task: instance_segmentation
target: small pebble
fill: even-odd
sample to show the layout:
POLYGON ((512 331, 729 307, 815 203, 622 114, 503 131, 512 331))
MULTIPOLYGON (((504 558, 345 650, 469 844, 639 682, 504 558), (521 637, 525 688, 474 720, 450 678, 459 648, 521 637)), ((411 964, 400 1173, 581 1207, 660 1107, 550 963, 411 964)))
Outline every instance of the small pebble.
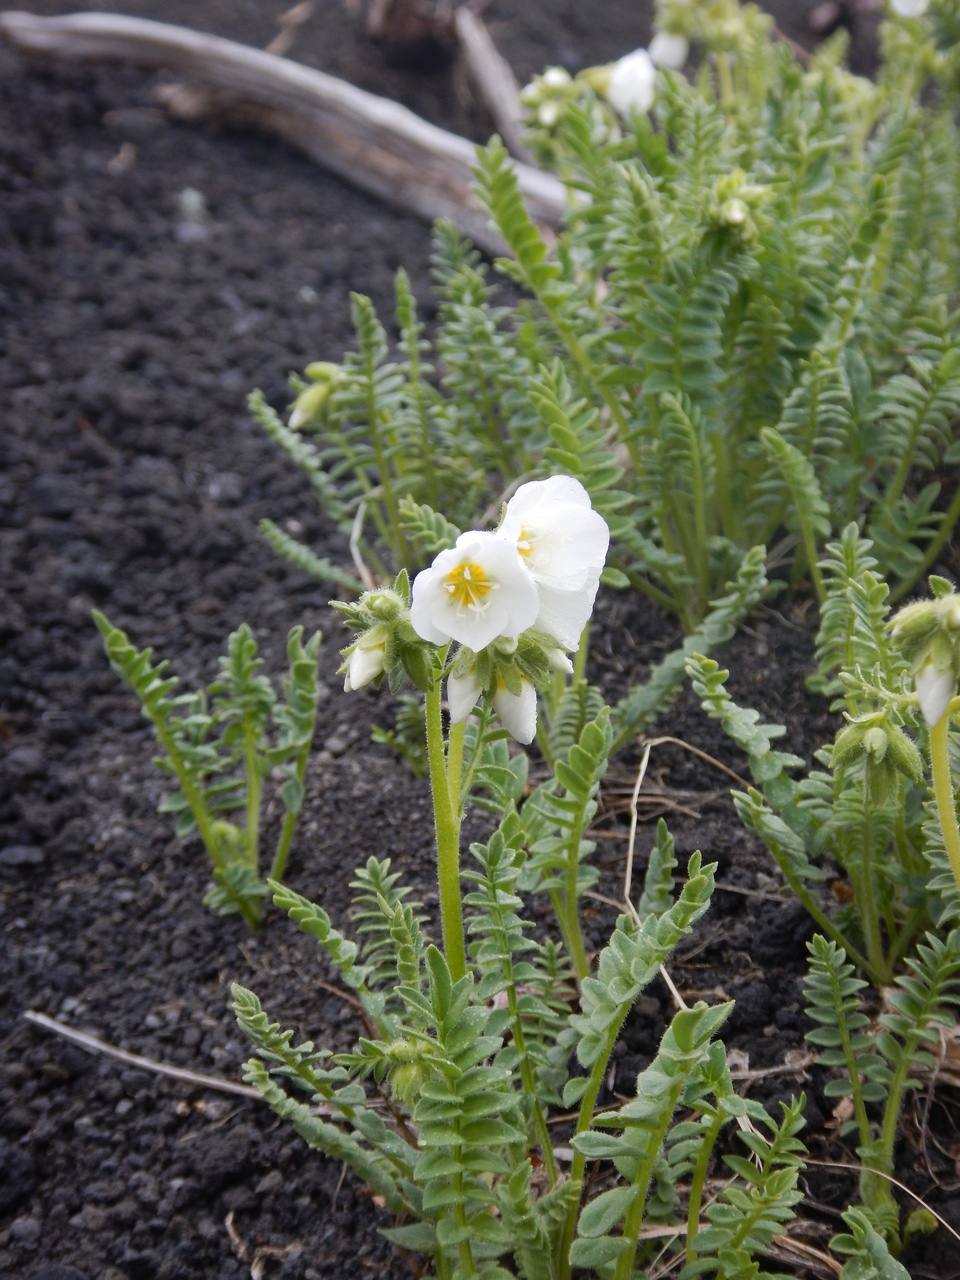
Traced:
POLYGON ((35 846, 19 845, 12 845, 0 850, 0 866, 12 868, 17 868, 42 865, 45 858, 44 852, 35 846))
POLYGON ((41 1232, 41 1222, 35 1217, 23 1217, 15 1220, 10 1227, 11 1238, 25 1244, 34 1244, 39 1240, 41 1232))
POLYGON ((323 744, 323 749, 330 753, 331 756, 338 757, 344 754, 348 750, 349 745, 348 741, 342 735, 334 734, 327 738, 323 744))
POLYGON ((283 1187, 284 1181, 282 1173, 278 1170, 274 1169, 261 1178, 255 1189, 255 1193, 258 1195, 274 1194, 283 1187))

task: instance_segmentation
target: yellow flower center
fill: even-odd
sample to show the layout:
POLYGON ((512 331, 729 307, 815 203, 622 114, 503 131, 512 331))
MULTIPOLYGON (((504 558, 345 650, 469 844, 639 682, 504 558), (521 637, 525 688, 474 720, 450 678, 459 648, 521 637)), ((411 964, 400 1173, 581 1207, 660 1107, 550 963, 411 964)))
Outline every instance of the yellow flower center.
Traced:
POLYGON ((519 538, 517 544, 517 550, 522 557, 527 558, 533 554, 533 543, 529 535, 525 529, 521 527, 519 538))
POLYGON ((482 612, 488 606, 483 602, 490 592, 497 584, 491 581, 482 565, 472 562, 463 562, 447 574, 444 580, 445 589, 451 598, 460 607, 482 612))

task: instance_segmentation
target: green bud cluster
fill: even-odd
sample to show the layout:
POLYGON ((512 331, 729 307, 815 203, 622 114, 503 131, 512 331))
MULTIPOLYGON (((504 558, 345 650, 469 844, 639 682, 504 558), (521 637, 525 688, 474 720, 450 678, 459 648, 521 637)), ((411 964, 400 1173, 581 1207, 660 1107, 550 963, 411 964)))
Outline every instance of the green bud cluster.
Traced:
POLYGON ((459 649, 453 661, 450 674, 457 679, 471 673, 488 699, 501 689, 519 697, 524 679, 540 691, 546 687, 555 671, 570 669, 569 661, 550 636, 532 629, 517 638, 502 637, 477 654, 465 646, 459 649))
POLYGON ((907 605, 893 618, 890 629, 891 644, 909 660, 923 716, 930 727, 940 719, 960 680, 960 597, 948 580, 934 576, 929 580, 934 599, 907 605))
POLYGON ((767 187, 749 183, 743 171, 739 169, 721 176, 714 185, 707 210, 708 221, 713 227, 726 229, 736 234, 745 242, 753 242, 759 236, 760 226, 756 213, 769 197, 767 187))
POLYGON ((391 692, 397 693, 405 674, 424 693, 433 688, 438 675, 435 647, 419 637, 411 625, 409 612, 410 592, 409 577, 404 569, 398 576, 392 588, 379 588, 363 593, 355 603, 331 601, 332 606, 344 615, 347 624, 360 632, 356 640, 341 650, 342 662, 337 672, 345 676, 345 689, 349 691, 359 689, 372 682, 378 684, 386 674, 391 692))
POLYGON ((332 362, 321 361, 309 364, 305 370, 310 383, 304 383, 298 379, 294 383, 299 393, 292 406, 289 425, 292 430, 308 429, 326 421, 331 395, 337 382, 343 378, 343 369, 332 362))
POLYGON ((881 807, 897 799, 900 775, 917 784, 922 782, 924 774, 921 756, 913 741, 891 719, 886 710, 854 718, 837 736, 833 747, 831 763, 835 770, 863 761, 865 793, 868 800, 881 807))

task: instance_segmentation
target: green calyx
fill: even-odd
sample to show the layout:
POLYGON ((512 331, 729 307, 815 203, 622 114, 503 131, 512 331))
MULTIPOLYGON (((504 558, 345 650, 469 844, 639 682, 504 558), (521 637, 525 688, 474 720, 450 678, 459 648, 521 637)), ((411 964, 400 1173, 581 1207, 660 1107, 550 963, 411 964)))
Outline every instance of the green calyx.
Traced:
POLYGON ((517 638, 507 637, 500 638, 478 653, 462 646, 451 663, 449 674, 460 679, 472 672, 487 698, 502 689, 519 696, 524 680, 542 691, 548 684, 556 667, 558 650, 555 639, 537 631, 529 630, 517 638))
POLYGON ((890 625, 891 643, 910 660, 914 673, 932 659, 938 669, 952 669, 956 675, 960 672, 960 596, 946 579, 932 576, 929 581, 934 598, 905 606, 895 616, 890 625))
POLYGON ((881 807, 895 800, 898 794, 900 776, 919 784, 923 778, 923 763, 917 747, 902 729, 885 712, 866 715, 851 722, 839 733, 834 743, 831 762, 835 770, 863 762, 865 794, 873 804, 881 807))

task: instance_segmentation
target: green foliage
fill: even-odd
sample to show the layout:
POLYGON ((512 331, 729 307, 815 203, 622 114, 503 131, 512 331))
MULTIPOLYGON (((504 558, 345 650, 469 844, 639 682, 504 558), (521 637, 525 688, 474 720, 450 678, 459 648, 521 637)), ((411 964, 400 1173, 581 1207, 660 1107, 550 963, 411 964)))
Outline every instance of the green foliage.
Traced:
POLYGON ((320 633, 304 644, 301 626, 290 631, 287 648, 289 672, 281 702, 268 679, 258 671, 262 663, 252 631, 245 623, 229 637, 227 655, 219 659, 220 678, 207 689, 171 697, 178 680, 165 674, 166 661, 153 666, 151 650, 137 651, 124 632, 95 610, 94 617, 112 667, 140 698, 144 715, 151 721, 164 754, 156 762, 176 779, 179 788, 161 803, 160 811, 176 814, 175 832, 181 839, 197 832, 212 859, 214 884, 204 900, 222 914, 240 913, 255 928, 268 885, 259 877, 260 832, 263 780, 272 772, 277 776, 284 813, 270 875, 275 879, 282 876, 302 801, 306 766, 315 726, 318 697, 317 667, 320 633), (226 817, 239 811, 245 816, 242 828, 226 817), (276 728, 273 746, 267 733, 270 720, 276 728))
MULTIPOLYGON (((933 1069, 936 1061, 926 1046, 940 1043, 940 1029, 955 1022, 950 1010, 960 1004, 960 935, 955 931, 943 940, 930 933, 907 960, 908 972, 898 976, 875 1027, 864 1012, 861 993, 867 984, 856 978, 842 948, 817 936, 810 945, 811 966, 805 985, 809 1016, 819 1025, 806 1038, 819 1048, 818 1063, 841 1072, 827 1085, 827 1096, 851 1096, 856 1116, 845 1127, 857 1131, 863 1167, 861 1193, 868 1223, 887 1239, 899 1244, 899 1213, 890 1186, 898 1119, 906 1090, 920 1086, 912 1072, 917 1068, 933 1069), (881 1117, 878 1123, 872 1119, 867 1107, 875 1108, 881 1117)), ((858 1248, 867 1249, 869 1238, 861 1221, 853 1227, 858 1248)))
MULTIPOLYGON (((396 350, 367 298, 352 298, 357 347, 338 366, 310 365, 293 417, 312 444, 254 396, 251 408, 271 437, 308 475, 323 509, 358 540, 364 556, 382 577, 424 564, 460 528, 495 518, 499 496, 518 480, 563 472, 580 478, 614 534, 607 581, 639 590, 677 613, 687 633, 695 632, 743 555, 787 528, 799 541, 791 579, 810 573, 823 600, 817 565, 826 540, 854 520, 871 534, 878 571, 901 595, 930 567, 960 516, 953 424, 960 410, 960 329, 950 290, 960 259, 957 235, 960 158, 946 55, 928 34, 886 46, 891 68, 876 87, 844 71, 839 40, 802 68, 749 7, 694 5, 677 19, 715 59, 694 82, 661 72, 651 117, 617 124, 590 76, 535 91, 531 140, 569 187, 568 224, 556 243, 547 240, 525 207, 514 165, 498 138, 477 153, 476 192, 511 255, 494 265, 523 291, 521 300, 500 301, 488 268, 450 223, 437 224, 432 262, 439 324, 428 341, 405 272, 396 277, 396 350), (548 128, 536 114, 541 98, 550 104, 548 128), (435 516, 440 494, 451 522, 435 516), (932 76, 941 90, 919 95, 932 76), (310 395, 321 408, 300 411, 310 395)), ((287 535, 267 524, 270 541, 302 568, 341 581, 287 535)))
POLYGON ((702 705, 745 753, 755 786, 732 796, 742 823, 765 842, 790 886, 820 927, 877 985, 888 986, 919 932, 960 912, 958 892, 936 819, 923 820, 927 793, 921 757, 909 733, 914 727, 915 695, 906 686, 908 663, 891 645, 888 630, 888 587, 877 575, 872 545, 851 523, 837 542, 829 543, 819 568, 826 596, 817 643, 818 673, 811 683, 822 692, 835 695, 834 708, 844 708, 847 723, 833 744, 816 753, 816 763, 799 782, 788 775, 805 763, 799 757, 772 749, 774 740, 785 732, 784 726, 762 725, 755 710, 738 706, 726 689, 727 675, 711 660, 692 655, 686 665, 702 705), (839 867, 849 886, 852 903, 846 907, 817 894, 824 859, 839 867))

